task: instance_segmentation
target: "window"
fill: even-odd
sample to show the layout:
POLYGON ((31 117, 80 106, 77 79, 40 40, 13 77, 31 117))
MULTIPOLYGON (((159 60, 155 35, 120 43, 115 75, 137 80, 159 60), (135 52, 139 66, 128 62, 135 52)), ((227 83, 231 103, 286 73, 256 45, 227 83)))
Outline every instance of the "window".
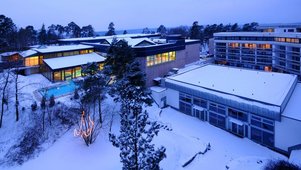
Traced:
POLYGON ((207 101, 199 98, 193 98, 193 104, 194 104, 201 107, 206 108, 207 108, 207 101))
POLYGON ((158 54, 150 56, 147 56, 147 66, 151 66, 167 62, 171 61, 176 60, 176 55, 175 51, 171 52, 170 52, 158 54))
POLYGON ((39 57, 37 56, 33 56, 35 57, 31 57, 25 58, 25 66, 35 66, 39 65, 39 57))
POLYGON ((266 132, 256 128, 252 127, 251 130, 251 140, 254 140, 256 142, 261 143, 268 146, 273 147, 274 145, 274 135, 272 133, 266 132))
POLYGON ((75 73, 75 77, 81 77, 81 67, 76 67, 74 73, 75 73))
POLYGON ((99 70, 103 70, 104 66, 103 62, 102 64, 101 62, 99 65, 99 70))
POLYGON ((225 122, 225 117, 222 116, 214 113, 213 112, 209 112, 209 123, 216 126, 223 128, 225 128, 225 124, 226 120, 225 122))
POLYGON ((185 102, 180 101, 179 106, 179 110, 184 113, 188 115, 191 115, 191 108, 192 110, 191 104, 183 103, 185 102))
POLYGON ((225 112, 225 107, 221 105, 218 105, 214 103, 210 103, 209 106, 209 110, 211 111, 215 111, 213 112, 219 113, 225 115, 226 111, 225 112))
POLYGON ((61 71, 57 71, 55 72, 54 73, 54 81, 61 81, 62 79, 61 75, 61 71))
POLYGON ((240 120, 247 122, 248 122, 248 116, 247 114, 240 111, 229 108, 228 111, 229 116, 237 119, 240 120))
POLYGON ((180 94, 179 98, 180 96, 179 100, 187 103, 191 103, 192 99, 193 98, 189 95, 182 93, 180 93, 180 94))
POLYGON ((251 125, 259 128, 262 129, 272 132, 274 132, 274 122, 265 118, 262 118, 252 115, 251 121, 251 125))

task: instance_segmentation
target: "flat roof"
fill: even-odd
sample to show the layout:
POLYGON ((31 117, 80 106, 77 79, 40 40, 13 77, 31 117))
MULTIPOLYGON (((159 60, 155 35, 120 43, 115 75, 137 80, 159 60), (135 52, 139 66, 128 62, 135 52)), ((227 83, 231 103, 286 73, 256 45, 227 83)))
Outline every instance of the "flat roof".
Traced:
POLYGON ((298 82, 293 93, 283 113, 282 114, 283 116, 299 120, 301 121, 301 107, 300 103, 301 99, 301 84, 299 83, 298 82))
POLYGON ((140 33, 142 34, 124 34, 108 36, 104 36, 90 37, 76 38, 60 39, 58 40, 62 42, 75 41, 83 41, 100 40, 105 39, 122 38, 129 38, 142 37, 153 36, 157 36, 161 35, 159 33, 153 34, 144 34, 140 33))
POLYGON ((297 75, 284 74, 272 72, 257 71, 253 70, 243 69, 223 66, 213 65, 207 65, 202 67, 198 68, 176 75, 166 78, 166 82, 179 82, 183 85, 187 84, 188 85, 218 92, 246 99, 276 106, 281 106, 284 101, 290 90, 293 86, 297 79, 297 75))
POLYGON ((80 45, 70 45, 54 46, 43 46, 40 48, 35 48, 32 50, 38 51, 36 52, 44 53, 59 52, 68 51, 77 50, 93 48, 93 46, 91 46, 79 44, 80 45))
POLYGON ((289 32, 291 33, 286 32, 282 33, 274 32, 220 32, 218 33, 214 33, 214 36, 242 36, 259 37, 257 36, 266 37, 280 37, 297 38, 301 38, 301 33, 297 32, 289 32))
POLYGON ((104 57, 98 54, 93 52, 93 53, 84 54, 80 55, 76 55, 64 57, 55 58, 47 59, 42 60, 53 70, 66 68, 78 66, 87 64, 89 62, 102 62, 106 59, 104 57))

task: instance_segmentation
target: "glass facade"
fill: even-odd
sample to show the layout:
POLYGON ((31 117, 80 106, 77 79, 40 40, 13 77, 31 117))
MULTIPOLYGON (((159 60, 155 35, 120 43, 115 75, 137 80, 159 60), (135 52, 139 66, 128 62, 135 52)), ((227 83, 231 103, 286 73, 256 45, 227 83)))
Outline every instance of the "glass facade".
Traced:
POLYGON ((35 66, 39 65, 39 60, 40 62, 39 57, 40 56, 35 56, 31 57, 25 58, 25 66, 35 66))
POLYGON ((272 147, 274 147, 274 121, 264 118, 258 116, 252 115, 251 120, 251 139, 259 143, 272 147))
POLYGON ((154 55, 150 56, 147 56, 147 64, 145 65, 150 66, 157 65, 159 64, 168 62, 176 60, 176 52, 174 51, 170 52, 168 52, 154 55))
POLYGON ((249 113, 233 108, 216 103, 188 94, 180 92, 179 97, 179 111, 180 111, 188 115, 193 116, 203 121, 207 121, 211 124, 215 126, 226 130, 238 136, 250 138, 252 140, 259 143, 270 147, 274 147, 274 122, 273 120, 262 117, 249 113))

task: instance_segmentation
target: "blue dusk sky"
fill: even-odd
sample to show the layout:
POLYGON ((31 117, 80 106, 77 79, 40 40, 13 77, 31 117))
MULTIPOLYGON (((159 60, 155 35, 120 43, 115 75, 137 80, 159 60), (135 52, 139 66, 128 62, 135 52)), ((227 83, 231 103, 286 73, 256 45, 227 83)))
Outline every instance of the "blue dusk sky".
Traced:
POLYGON ((0 13, 13 19, 14 23, 19 27, 24 27, 28 25, 32 25, 38 30, 44 22, 47 27, 51 24, 57 24, 66 25, 70 22, 73 21, 80 26, 91 24, 96 31, 107 30, 108 24, 112 21, 115 25, 115 29, 120 30, 125 29, 150 27, 151 28, 157 28, 161 23, 168 27, 172 27, 182 25, 192 25, 193 21, 197 21, 201 24, 208 24, 221 23, 225 24, 232 23, 237 23, 242 24, 255 21, 261 23, 292 23, 301 22, 300 8, 301 6, 301 0, 150 0, 146 1, 142 0, 0 0, 0 13))

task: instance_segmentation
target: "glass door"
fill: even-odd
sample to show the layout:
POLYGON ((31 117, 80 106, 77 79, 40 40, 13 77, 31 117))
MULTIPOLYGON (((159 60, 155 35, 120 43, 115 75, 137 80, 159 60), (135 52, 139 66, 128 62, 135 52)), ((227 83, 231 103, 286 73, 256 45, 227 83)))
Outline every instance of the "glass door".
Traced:
POLYGON ((240 136, 244 137, 244 125, 240 125, 233 122, 231 122, 231 129, 230 129, 232 133, 236 134, 240 136))

